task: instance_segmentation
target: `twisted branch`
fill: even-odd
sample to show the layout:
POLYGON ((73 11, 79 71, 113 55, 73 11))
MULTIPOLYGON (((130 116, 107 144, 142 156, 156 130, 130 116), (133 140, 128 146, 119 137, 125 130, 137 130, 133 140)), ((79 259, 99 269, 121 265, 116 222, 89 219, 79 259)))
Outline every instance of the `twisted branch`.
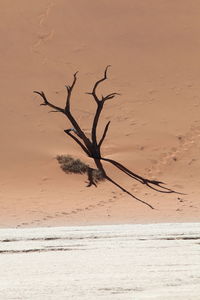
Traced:
POLYGON ((61 112, 65 114, 64 108, 63 110, 61 107, 56 106, 48 101, 46 97, 46 96, 43 91, 39 92, 40 91, 34 91, 34 93, 38 94, 43 98, 44 102, 39 105, 44 106, 48 106, 54 109, 59 112, 61 112))
POLYGON ((65 86, 67 90, 67 97, 66 101, 65 112, 70 111, 70 102, 72 91, 74 87, 77 80, 77 76, 76 76, 78 72, 78 70, 75 74, 74 72, 74 79, 71 86, 69 85, 65 85, 65 86))
POLYGON ((98 96, 97 95, 97 89, 100 84, 101 83, 107 79, 107 72, 110 65, 108 65, 105 69, 103 77, 97 81, 94 85, 92 92, 86 94, 92 95, 94 99, 97 104, 97 107, 95 115, 93 120, 92 129, 92 142, 94 146, 97 150, 97 157, 101 157, 100 150, 100 148, 102 144, 108 129, 109 123, 106 127, 106 132, 104 131, 103 137, 99 143, 97 141, 97 128, 99 120, 105 101, 112 99, 116 96, 120 94, 118 93, 112 93, 102 97, 100 100, 98 96))

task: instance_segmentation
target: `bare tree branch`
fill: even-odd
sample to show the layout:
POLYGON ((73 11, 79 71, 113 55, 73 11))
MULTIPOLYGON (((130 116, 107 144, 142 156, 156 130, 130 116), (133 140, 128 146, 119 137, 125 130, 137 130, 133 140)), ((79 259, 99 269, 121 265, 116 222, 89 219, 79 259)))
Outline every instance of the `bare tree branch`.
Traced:
MULTIPOLYGON (((93 120, 92 131, 92 142, 94 146, 96 149, 96 157, 101 157, 100 151, 100 147, 103 141, 103 139, 98 145, 97 138, 97 128, 99 120, 105 101, 113 98, 117 95, 120 95, 117 93, 113 93, 109 94, 106 96, 102 96, 101 101, 97 95, 97 88, 99 85, 101 83, 107 79, 107 72, 110 65, 108 65, 105 69, 103 78, 102 78, 95 83, 93 89, 91 93, 87 93, 91 95, 92 95, 95 100, 97 104, 97 107, 95 115, 93 120)), ((108 128, 107 128, 105 133, 107 133, 108 128)))
POLYGON ((105 69, 104 73, 104 77, 97 81, 94 85, 92 92, 86 94, 92 95, 97 103, 98 105, 99 101, 101 101, 98 97, 96 93, 96 90, 99 84, 107 79, 107 71, 110 66, 109 64, 105 69))
POLYGON ((70 85, 66 86, 68 85, 65 86, 67 90, 67 97, 66 101, 65 112, 68 111, 70 111, 70 102, 71 94, 77 79, 77 76, 76 76, 78 72, 78 70, 75 74, 74 72, 74 79, 71 86, 70 85))
MULTIPOLYGON (((92 141, 95 147, 97 148, 97 127, 100 115, 103 108, 103 106, 104 102, 102 101, 100 101, 99 100, 98 105, 94 118, 92 128, 92 141)), ((100 156, 100 153, 99 154, 100 156)))
POLYGON ((137 197, 124 188, 116 182, 110 178, 111 177, 106 176, 106 179, 122 190, 122 191, 126 193, 130 196, 134 198, 136 200, 146 205, 152 209, 154 209, 154 207, 145 201, 142 200, 137 197))
POLYGON ((78 144, 79 144, 79 145, 85 153, 89 156, 91 156, 91 154, 86 147, 82 144, 80 140, 72 134, 71 135, 71 131, 70 133, 71 129, 68 129, 63 131, 68 135, 78 144))
POLYGON ((117 93, 110 93, 112 94, 108 94, 107 96, 102 96, 102 101, 106 101, 107 100, 112 99, 116 96, 121 94, 117 93))
POLYGON ((60 107, 56 106, 47 100, 46 96, 42 90, 42 92, 34 91, 34 92, 42 97, 44 102, 40 105, 48 106, 52 108, 56 111, 61 112, 68 118, 72 125, 76 130, 79 136, 83 141, 87 149, 89 149, 91 150, 86 153, 90 156, 92 155, 92 150, 91 152, 92 147, 92 143, 91 142, 86 136, 79 125, 75 119, 72 115, 68 107, 70 107, 70 101, 71 93, 76 82, 77 76, 76 78, 77 71, 74 75, 74 79, 72 85, 67 87, 68 91, 67 103, 66 104, 67 108, 64 109, 60 107))
POLYGON ((49 113, 59 113, 61 111, 53 110, 51 111, 47 112, 49 113))
POLYGON ((65 113, 64 109, 63 109, 60 107, 56 106, 48 101, 46 97, 46 96, 43 91, 39 92, 40 91, 34 91, 34 93, 38 94, 43 98, 44 102, 41 104, 40 105, 48 106, 56 110, 57 111, 64 113, 65 113))
POLYGON ((126 193, 133 198, 138 201, 146 205, 152 209, 154 209, 154 207, 148 203, 140 199, 134 195, 124 188, 119 184, 109 177, 106 172, 101 161, 101 159, 94 159, 95 163, 97 167, 102 173, 105 179, 109 181, 116 186, 121 190, 126 193))
POLYGON ((111 121, 109 121, 106 125, 101 139, 98 145, 99 148, 101 148, 101 146, 106 136, 109 126, 111 121))
POLYGON ((103 160, 111 163, 117 167, 119 169, 129 176, 143 184, 154 190, 158 192, 165 193, 170 193, 183 194, 178 192, 177 192, 173 190, 163 186, 164 183, 159 181, 154 180, 150 180, 138 175, 127 168, 118 162, 114 160, 105 158, 100 158, 103 160), (159 188, 156 188, 157 187, 159 188))

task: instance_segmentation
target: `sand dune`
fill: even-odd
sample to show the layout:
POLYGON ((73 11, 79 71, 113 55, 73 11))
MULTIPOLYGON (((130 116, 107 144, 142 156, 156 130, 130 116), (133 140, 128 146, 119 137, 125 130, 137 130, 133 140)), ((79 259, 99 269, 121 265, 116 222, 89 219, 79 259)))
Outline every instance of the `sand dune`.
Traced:
POLYGON ((199 221, 200 206, 199 202, 200 166, 199 158, 200 142, 200 89, 199 85, 200 71, 199 48, 200 21, 198 13, 200 6, 197 1, 163 1, 144 1, 135 0, 103 1, 79 0, 68 3, 63 0, 29 2, 21 0, 14 3, 9 0, 2 0, 1 5, 1 147, 0 196, 1 227, 97 224, 156 222, 175 222, 199 221), (66 96, 65 85, 71 82, 74 72, 79 70, 78 80, 72 101, 72 109, 85 132, 89 135, 95 106, 94 101, 84 93, 90 91, 95 81, 101 78, 104 67, 109 64, 113 65, 109 70, 109 80, 100 88, 99 93, 120 92, 121 96, 106 103, 99 129, 100 133, 106 123, 111 119, 111 126, 104 145, 103 152, 105 157, 115 159, 140 175, 166 182, 169 187, 187 195, 165 195, 154 192, 136 182, 107 164, 104 164, 109 175, 135 195, 154 206, 156 210, 151 210, 122 192, 108 182, 102 183, 97 187, 86 188, 86 177, 79 175, 66 175, 60 170, 55 157, 59 154, 71 154, 92 165, 91 160, 64 134, 63 129, 69 128, 70 124, 61 115, 48 113, 48 109, 39 105, 41 101, 37 95, 33 94, 33 90, 44 90, 50 99, 59 105, 64 105, 66 96))

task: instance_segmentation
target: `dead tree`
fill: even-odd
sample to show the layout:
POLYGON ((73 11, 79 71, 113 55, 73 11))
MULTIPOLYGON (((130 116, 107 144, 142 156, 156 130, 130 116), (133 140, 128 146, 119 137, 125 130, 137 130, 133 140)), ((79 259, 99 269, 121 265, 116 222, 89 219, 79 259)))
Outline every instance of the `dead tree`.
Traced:
MULTIPOLYGON (((66 85, 67 94, 66 103, 64 108, 56 106, 48 100, 44 92, 34 91, 34 92, 42 97, 43 101, 40 105, 48 106, 48 107, 52 108, 51 112, 59 112, 65 115, 70 122, 73 127, 69 129, 64 130, 65 133, 76 142, 89 157, 93 158, 97 168, 100 170, 104 178, 112 183, 119 188, 124 192, 128 194, 138 201, 143 203, 153 209, 151 205, 135 196, 120 185, 108 176, 103 166, 102 161, 106 161, 110 163, 130 177, 152 189, 162 193, 176 193, 175 191, 167 187, 163 186, 164 182, 153 180, 147 179, 133 172, 118 162, 111 159, 103 158, 101 154, 101 148, 104 141, 110 125, 110 120, 106 125, 104 129, 103 133, 100 139, 98 139, 97 134, 97 129, 100 117, 105 103, 119 95, 120 94, 115 92, 107 95, 99 97, 97 94, 97 89, 101 83, 107 79, 107 73, 110 66, 106 66, 103 77, 96 82, 91 92, 85 93, 92 96, 97 105, 96 110, 93 121, 91 134, 91 138, 87 137, 74 117, 71 112, 70 105, 71 98, 73 90, 77 80, 77 71, 74 75, 73 81, 71 85, 66 85)), ((93 180, 90 172, 88 175, 89 182, 88 186, 96 185, 93 180)))

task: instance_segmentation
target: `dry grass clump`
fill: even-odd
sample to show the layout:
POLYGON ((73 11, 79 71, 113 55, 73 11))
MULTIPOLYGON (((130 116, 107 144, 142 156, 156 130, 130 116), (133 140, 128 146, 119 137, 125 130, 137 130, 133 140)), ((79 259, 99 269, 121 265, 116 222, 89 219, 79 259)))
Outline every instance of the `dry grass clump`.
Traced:
POLYGON ((97 169, 92 169, 92 174, 94 182, 98 183, 100 181, 106 180, 105 179, 101 171, 97 169))
POLYGON ((101 171, 102 170, 94 169, 90 167, 79 159, 76 159, 69 155, 58 155, 56 158, 58 161, 62 170, 66 173, 85 174, 85 172, 88 176, 89 181, 91 180, 95 183, 99 183, 97 182, 102 181, 105 179, 101 171))
POLYGON ((81 174, 86 173, 89 167, 89 166, 84 163, 79 159, 74 159, 72 156, 68 155, 59 155, 56 157, 59 163, 62 170, 67 173, 72 173, 81 174))

